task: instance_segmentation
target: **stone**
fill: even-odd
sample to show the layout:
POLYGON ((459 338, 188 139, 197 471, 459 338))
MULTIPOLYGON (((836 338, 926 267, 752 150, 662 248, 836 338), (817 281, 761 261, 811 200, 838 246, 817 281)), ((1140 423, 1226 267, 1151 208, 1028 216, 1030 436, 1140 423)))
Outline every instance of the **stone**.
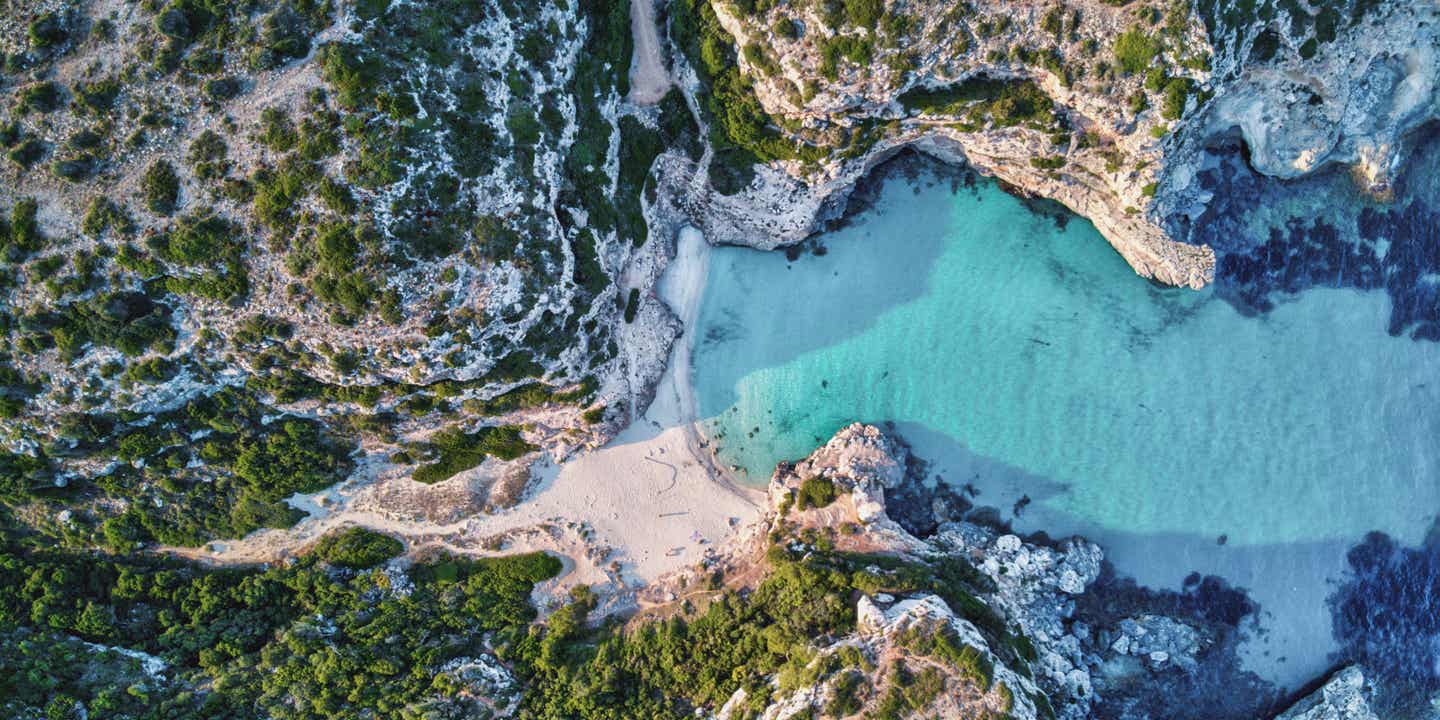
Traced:
POLYGON ((1369 703, 1373 690, 1363 672, 1358 666, 1349 666, 1337 672, 1319 689, 1299 701, 1279 715, 1275 720, 1379 720, 1369 703))

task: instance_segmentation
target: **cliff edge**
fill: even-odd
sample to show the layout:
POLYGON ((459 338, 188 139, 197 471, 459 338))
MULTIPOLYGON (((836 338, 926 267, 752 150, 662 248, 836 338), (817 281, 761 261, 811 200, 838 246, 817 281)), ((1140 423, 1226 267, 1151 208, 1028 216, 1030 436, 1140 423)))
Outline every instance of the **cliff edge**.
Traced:
POLYGON ((1353 166, 1361 188, 1381 197, 1404 158, 1407 135, 1436 117, 1440 7, 1424 0, 1340 3, 1323 7, 1270 1, 1244 6, 1212 2, 941 2, 935 0, 792 3, 745 0, 689 4, 693 17, 672 34, 688 55, 679 74, 709 104, 716 147, 704 168, 711 183, 692 200, 699 223, 712 241, 768 248, 800 241, 843 213, 849 191, 878 164, 906 147, 973 166, 1027 195, 1053 199, 1089 219, 1140 275, 1173 285, 1201 287, 1214 279, 1213 249, 1188 243, 1190 226, 1211 199, 1195 180, 1210 146, 1243 141, 1255 172, 1290 179, 1336 163, 1353 166))

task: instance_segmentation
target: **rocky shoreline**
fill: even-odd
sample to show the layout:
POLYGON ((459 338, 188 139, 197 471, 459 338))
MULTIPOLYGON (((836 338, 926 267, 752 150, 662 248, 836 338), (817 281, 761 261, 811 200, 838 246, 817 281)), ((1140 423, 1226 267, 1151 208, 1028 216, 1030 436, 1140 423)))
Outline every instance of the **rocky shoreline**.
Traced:
MULTIPOLYGON (((1139 275, 1172 285, 1199 288, 1215 280, 1215 250, 1198 243, 1194 227, 1213 197, 1197 180, 1210 146, 1239 138, 1254 172, 1277 178, 1297 178, 1337 164, 1350 166, 1360 187, 1383 196, 1401 166, 1417 129, 1440 114, 1440 93, 1434 79, 1440 66, 1440 9, 1422 0, 1386 2, 1339 30, 1334 40, 1258 61, 1256 45, 1272 42, 1254 27, 1241 31, 1237 48, 1215 47, 1215 37, 1186 37, 1178 46, 1213 57, 1203 71, 1177 66, 1167 69, 1201 90, 1188 98, 1183 116, 1171 124, 1154 109, 1130 115, 1115 98, 1142 91, 1139 77, 1118 77, 1102 83, 1071 83, 1053 71, 1007 60, 968 65, 953 58, 1003 55, 1015 43, 1044 44, 1038 8, 1018 11, 1006 32, 962 42, 935 30, 942 8, 917 14, 922 37, 907 50, 917 66, 890 80, 848 67, 810 92, 804 103, 784 89, 814 79, 819 45, 850 36, 806 15, 798 22, 807 28, 797 41, 778 37, 769 28, 770 15, 743 19, 717 7, 719 19, 740 47, 751 41, 774 46, 774 69, 741 60, 741 68, 754 80, 757 99, 771 116, 812 128, 855 129, 869 122, 886 124, 887 134, 855 157, 832 156, 813 169, 792 161, 757 165, 753 182, 732 196, 711 188, 704 163, 686 168, 694 178, 681 205, 711 242, 769 249, 802 241, 842 215, 854 185, 900 151, 915 150, 995 177, 1025 194, 1057 201, 1092 222, 1139 275), (1070 141, 1056 148, 1050 135, 1022 126, 954 127, 917 114, 904 103, 906 92, 943 88, 986 76, 1031 82, 1052 100, 1070 141), (1054 157, 1059 167, 1033 161, 1054 157)), ((1109 39, 1126 27, 1126 15, 1100 3, 1078 2, 1071 37, 1109 39)), ((1069 40, 1056 49, 1068 72, 1082 42, 1069 40)), ((694 76, 677 55, 678 77, 694 76)), ((1281 49, 1304 40, 1277 37, 1281 49)), ((994 9, 982 3, 975 12, 982 16, 994 9)))
MULTIPOLYGON (((994 667, 994 677, 1010 687, 1015 699, 1007 711, 1012 718, 1203 718, 1207 719, 1277 717, 1287 720, 1370 720, 1372 685, 1360 667, 1343 667, 1316 689, 1290 704, 1272 687, 1240 668, 1234 647, 1242 621, 1257 610, 1243 595, 1216 578, 1198 579, 1180 592, 1147 590, 1115 577, 1100 547, 1080 537, 1056 540, 1041 536, 1022 537, 989 520, 992 515, 957 500, 952 490, 923 485, 923 468, 901 439, 879 428, 858 423, 845 428, 804 460, 779 465, 769 484, 770 511, 757 527, 801 538, 833 536, 836 550, 887 554, 927 561, 963 560, 989 590, 977 597, 985 608, 980 615, 958 611, 933 594, 860 596, 857 608, 859 626, 854 636, 835 638, 819 651, 821 657, 855 646, 880 659, 901 652, 907 628, 948 624, 969 644, 979 647, 994 667), (820 481, 835 489, 835 499, 818 508, 796 500, 820 481), (994 645, 995 629, 1009 627, 1021 652, 994 645)), ((836 690, 832 680, 778 697, 759 716, 771 720, 798 717, 823 709, 836 690)), ((741 532, 705 566, 727 575, 756 560, 756 533, 741 532)), ((956 697, 940 717, 966 717, 992 705, 993 697, 956 697)), ((745 698, 741 694, 716 715, 723 720, 745 698)))

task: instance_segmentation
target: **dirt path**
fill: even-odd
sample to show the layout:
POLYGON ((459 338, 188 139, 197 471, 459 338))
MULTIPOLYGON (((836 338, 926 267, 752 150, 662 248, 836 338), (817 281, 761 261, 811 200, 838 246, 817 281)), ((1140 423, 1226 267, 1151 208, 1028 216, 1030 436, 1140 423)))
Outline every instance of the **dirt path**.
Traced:
POLYGON ((631 17, 634 51, 629 77, 630 83, 629 101, 637 105, 651 105, 660 101, 672 84, 662 55, 658 28, 655 21, 654 0, 631 0, 631 17))

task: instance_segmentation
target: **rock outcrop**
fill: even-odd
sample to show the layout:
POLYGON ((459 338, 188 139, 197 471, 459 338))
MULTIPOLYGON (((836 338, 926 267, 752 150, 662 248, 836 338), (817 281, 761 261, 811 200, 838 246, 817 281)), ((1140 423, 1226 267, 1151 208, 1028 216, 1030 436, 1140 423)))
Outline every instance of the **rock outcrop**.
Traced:
POLYGON ((997 0, 964 4, 919 0, 884 3, 879 24, 864 27, 820 4, 759 4, 748 14, 738 4, 712 3, 718 20, 740 48, 739 62, 760 104, 787 137, 810 147, 842 147, 818 162, 785 159, 760 166, 749 186, 729 196, 706 187, 689 198, 698 223, 712 241, 769 248, 799 241, 843 213, 851 188, 878 164, 907 148, 973 166, 1024 193, 1056 200, 1090 220, 1137 272, 1167 284, 1200 287, 1214 278, 1215 255, 1208 246, 1188 244, 1189 226, 1211 199, 1195 180, 1209 145, 1238 138, 1246 142, 1256 171, 1291 178, 1333 163, 1352 164, 1361 183, 1381 195, 1405 154, 1406 135, 1440 114, 1440 8, 1428 0, 1399 0, 1319 11, 1260 3, 1252 19, 1219 5, 1131 3, 1122 5, 1083 0, 1019 6, 997 0))
POLYGON ((1370 706, 1371 687, 1362 670, 1354 665, 1338 671, 1320 688, 1278 716, 1275 720, 1379 720, 1370 706))
MULTIPOLYGON (((913 629, 944 633, 958 647, 968 647, 989 671, 989 687, 978 690, 953 677, 946 691, 925 708, 926 717, 1082 718, 1089 716, 1094 691, 1089 669, 1097 661, 1090 625, 1077 619, 1075 598, 1100 575, 1102 554, 1095 544, 1076 537, 1052 548, 1025 542, 1021 538, 967 522, 945 522, 933 536, 923 539, 911 535, 886 514, 886 497, 914 480, 909 452, 904 444, 873 425, 851 424, 801 462, 779 466, 769 489, 776 522, 794 523, 798 529, 853 525, 859 529, 840 533, 837 543, 857 551, 894 553, 933 562, 955 557, 974 567, 976 581, 990 589, 976 598, 990 624, 990 637, 935 594, 921 593, 906 597, 878 594, 861 597, 857 604, 857 630, 854 636, 840 638, 822 651, 820 657, 859 650, 872 666, 865 681, 874 688, 888 687, 884 670, 897 659, 915 657, 913 629), (821 508, 798 510, 791 507, 805 483, 819 480, 829 483, 838 495, 832 504, 821 508), (1008 640, 994 638, 997 621, 1008 640)), ((846 683, 837 673, 816 687, 804 687, 779 697, 761 717, 780 720, 810 711, 821 717, 836 695, 835 683, 846 683)), ((929 661, 921 652, 917 668, 929 661)))
MULTIPOLYGON (((916 648, 915 629, 940 630, 957 647, 967 647, 990 672, 990 684, 965 683, 962 672, 942 662, 946 688, 916 716, 948 718, 991 717, 1052 717, 1067 720, 1096 717, 1157 718, 1249 718, 1271 706, 1273 691, 1241 668, 1235 647, 1235 620, 1221 622, 1206 614, 1213 603, 1182 592, 1144 590, 1107 574, 1102 548, 1080 537, 1057 541, 1026 539, 996 527, 950 517, 919 538, 891 519, 886 498, 917 502, 920 463, 899 439, 874 426, 853 423, 801 462, 781 464, 770 482, 771 528, 810 543, 823 536, 841 552, 888 554, 936 566, 955 561, 970 569, 966 586, 981 589, 959 607, 931 592, 863 594, 856 603, 856 631, 822 646, 810 666, 813 682, 781 686, 760 717, 776 720, 798 717, 849 717, 833 712, 856 683, 880 690, 866 695, 868 704, 892 686, 886 670, 898 661, 918 671, 934 660, 916 648), (1241 702, 1216 703, 1207 709, 1175 707, 1176 698, 1207 696, 1219 686, 1244 696, 1241 702)), ((1326 687, 1282 716, 1286 720, 1369 720, 1369 687, 1357 668, 1338 673, 1326 687)), ((738 694, 717 717, 730 718, 748 699, 738 694)), ((944 489, 930 488, 936 503, 945 504, 944 489)))

